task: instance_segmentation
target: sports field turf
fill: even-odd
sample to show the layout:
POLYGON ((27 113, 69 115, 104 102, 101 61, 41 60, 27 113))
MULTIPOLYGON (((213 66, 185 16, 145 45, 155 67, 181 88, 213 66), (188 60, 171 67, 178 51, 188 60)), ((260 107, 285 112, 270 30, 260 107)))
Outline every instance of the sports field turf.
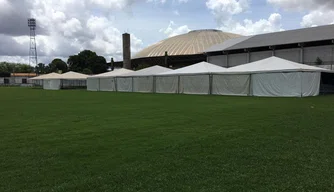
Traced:
POLYGON ((75 91, 49 91, 26 88, 0 88, 0 191, 144 191, 218 191, 334 191, 334 96, 325 96, 310 98, 271 98, 142 94, 75 91))

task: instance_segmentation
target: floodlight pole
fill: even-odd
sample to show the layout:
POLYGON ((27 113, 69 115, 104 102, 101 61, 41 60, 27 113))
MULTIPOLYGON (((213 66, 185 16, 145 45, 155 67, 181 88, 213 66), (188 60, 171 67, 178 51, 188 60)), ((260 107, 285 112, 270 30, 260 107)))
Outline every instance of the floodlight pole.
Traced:
POLYGON ((29 18, 28 21, 28 26, 30 29, 30 41, 29 58, 29 65, 31 66, 35 65, 36 67, 38 63, 37 60, 37 56, 36 39, 36 19, 32 18, 29 18))

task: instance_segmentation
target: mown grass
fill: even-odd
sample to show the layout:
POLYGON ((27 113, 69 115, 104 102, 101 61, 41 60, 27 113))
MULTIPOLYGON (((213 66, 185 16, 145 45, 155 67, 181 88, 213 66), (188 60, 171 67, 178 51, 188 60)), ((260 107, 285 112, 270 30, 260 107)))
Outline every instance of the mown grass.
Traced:
POLYGON ((0 191, 153 191, 251 191, 334 191, 334 96, 327 96, 308 98, 267 98, 177 95, 93 92, 79 91, 49 91, 25 88, 0 88, 0 191))

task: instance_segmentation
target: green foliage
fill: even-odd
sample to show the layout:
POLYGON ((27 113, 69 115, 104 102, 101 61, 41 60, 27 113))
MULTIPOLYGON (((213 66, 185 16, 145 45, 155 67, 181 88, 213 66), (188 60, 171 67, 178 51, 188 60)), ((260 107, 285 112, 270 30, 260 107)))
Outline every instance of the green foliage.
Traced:
POLYGON ((290 191, 294 192, 305 191, 333 191, 334 107, 333 96, 305 98, 270 98, 148 94, 100 92, 96 93, 79 90, 73 91, 49 91, 24 88, 1 88, 0 165, 0 191, 23 191, 27 192, 42 191, 114 191, 118 192, 197 191, 215 192, 228 191, 290 191))
POLYGON ((84 74, 91 75, 92 73, 92 71, 88 68, 86 68, 82 70, 83 75, 84 74))
POLYGON ((104 57, 100 56, 99 57, 96 53, 89 50, 83 50, 85 51, 81 51, 78 55, 74 55, 70 56, 67 62, 69 67, 69 70, 79 72, 83 72, 84 69, 88 69, 94 74, 106 72, 108 68, 108 65, 104 57))
POLYGON ((64 73, 68 71, 68 67, 66 63, 60 59, 57 58, 55 59, 49 64, 50 72, 55 72, 62 71, 62 73, 64 73))
POLYGON ((27 64, 14 63, 2 62, 0 64, 0 72, 15 73, 30 73, 34 72, 34 67, 31 66, 27 64))
POLYGON ((0 72, 0 77, 10 77, 12 75, 10 73, 6 72, 0 72))
POLYGON ((324 62, 318 57, 317 57, 315 63, 316 65, 320 65, 324 62))
POLYGON ((46 65, 42 63, 40 63, 36 66, 35 67, 35 72, 39 74, 45 74, 49 72, 49 71, 46 65))

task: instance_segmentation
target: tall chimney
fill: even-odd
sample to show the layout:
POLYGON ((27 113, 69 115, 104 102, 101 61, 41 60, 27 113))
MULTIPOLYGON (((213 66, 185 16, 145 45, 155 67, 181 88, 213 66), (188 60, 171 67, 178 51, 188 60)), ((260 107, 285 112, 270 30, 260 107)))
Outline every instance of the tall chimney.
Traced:
POLYGON ((131 69, 131 58, 130 41, 130 34, 126 33, 125 33, 121 36, 123 36, 123 68, 127 69, 131 69))

